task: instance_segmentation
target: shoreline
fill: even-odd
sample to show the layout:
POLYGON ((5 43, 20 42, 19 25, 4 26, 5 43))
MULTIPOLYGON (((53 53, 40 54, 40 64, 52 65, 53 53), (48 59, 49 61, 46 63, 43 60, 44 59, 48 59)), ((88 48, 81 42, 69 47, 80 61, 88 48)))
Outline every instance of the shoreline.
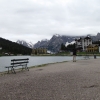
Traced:
MULTIPOLYGON (((41 66, 45 66, 49 64, 63 63, 63 62, 68 62, 73 60, 61 61, 61 62, 54 62, 54 63, 40 64, 40 65, 30 66, 30 67, 28 67, 30 69, 30 68, 41 67, 41 66)), ((7 73, 7 70, 6 71, 2 71, 0 72, 0 75, 4 73, 4 74, 7 73)), ((82 59, 77 59, 77 57, 80 57, 78 56, 76 57, 77 60, 82 60, 82 59)), ((19 68, 15 70, 19 70, 20 71, 21 68, 19 68)), ((83 59, 87 59, 83 56, 83 59)), ((70 57, 73 57, 73 56, 70 56, 70 57)), ((91 60, 92 58, 90 58, 91 60)), ((56 57, 56 56, 55 56, 56 57)), ((65 56, 64 57, 65 57, 65 56)), ((91 56, 90 56, 91 57, 91 56)), ((98 56, 99 57, 99 56, 98 56)), ((73 58, 72 58, 73 59, 73 58)))
MULTIPOLYGON (((28 67, 29 69, 29 70, 34 68, 38 68, 47 66, 47 65, 60 63, 68 62, 70 61, 64 61, 60 62, 50 63, 44 64, 33 66, 28 67)), ((8 74, 8 75, 11 74, 15 74, 10 72, 11 73, 6 73, 9 71, 2 71, 4 72, 0 72, 0 76, 8 74)), ((17 68, 19 69, 15 69, 15 71, 19 72, 23 71, 21 69, 23 68, 17 68)), ((24 69, 24 71, 25 71, 25 70, 24 69)))

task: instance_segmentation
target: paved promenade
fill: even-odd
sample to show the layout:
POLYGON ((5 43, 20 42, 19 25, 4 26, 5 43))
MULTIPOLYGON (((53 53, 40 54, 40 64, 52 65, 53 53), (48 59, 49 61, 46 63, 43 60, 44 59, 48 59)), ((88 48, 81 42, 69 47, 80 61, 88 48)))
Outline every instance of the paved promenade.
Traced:
POLYGON ((30 71, 24 71, 18 72, 15 74, 8 74, 0 76, 0 100, 100 100, 100 60, 98 57, 97 59, 79 60, 76 62, 72 62, 72 61, 54 64, 47 65, 43 67, 33 68, 30 69, 30 71))

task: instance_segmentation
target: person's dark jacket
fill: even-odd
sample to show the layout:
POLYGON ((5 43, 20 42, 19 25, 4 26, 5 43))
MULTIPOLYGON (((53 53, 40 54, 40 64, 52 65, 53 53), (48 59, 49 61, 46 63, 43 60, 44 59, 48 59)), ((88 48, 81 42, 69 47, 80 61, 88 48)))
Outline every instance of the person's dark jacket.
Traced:
POLYGON ((73 50, 73 55, 76 55, 76 49, 73 50))

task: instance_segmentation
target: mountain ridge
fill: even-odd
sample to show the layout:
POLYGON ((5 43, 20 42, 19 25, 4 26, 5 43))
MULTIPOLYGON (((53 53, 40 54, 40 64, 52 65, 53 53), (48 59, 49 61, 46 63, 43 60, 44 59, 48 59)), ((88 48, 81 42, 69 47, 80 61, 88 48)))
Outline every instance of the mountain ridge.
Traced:
POLYGON ((24 40, 17 40, 16 43, 20 44, 29 48, 33 48, 34 46, 32 42, 29 42, 29 43, 24 40))
MULTIPOLYGON (((56 34, 52 36, 50 40, 44 39, 40 41, 37 42, 37 43, 29 45, 30 44, 26 42, 22 44, 22 42, 19 42, 19 44, 21 44, 30 48, 47 48, 47 50, 49 50, 53 52, 59 52, 59 51, 61 47, 62 42, 65 46, 66 43, 70 43, 74 41, 76 39, 82 37, 86 37, 86 36, 85 34, 85 36, 74 36, 62 35, 56 34)), ((100 33, 96 33, 98 34, 95 36, 88 35, 87 36, 89 36, 91 37, 93 41, 97 41, 100 40, 100 33)))
POLYGON ((30 55, 32 51, 32 49, 19 44, 15 42, 13 42, 11 41, 0 37, 0 48, 3 48, 0 50, 0 54, 5 54, 6 53, 10 55, 11 54, 17 55, 18 54, 26 55, 30 55))

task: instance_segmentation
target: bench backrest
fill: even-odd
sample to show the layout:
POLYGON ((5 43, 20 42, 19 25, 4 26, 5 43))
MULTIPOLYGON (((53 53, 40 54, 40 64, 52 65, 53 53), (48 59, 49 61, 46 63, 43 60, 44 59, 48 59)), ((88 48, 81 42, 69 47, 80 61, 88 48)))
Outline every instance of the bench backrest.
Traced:
POLYGON ((21 64, 25 64, 29 63, 29 58, 25 58, 27 59, 12 59, 11 61, 11 65, 16 65, 21 64))

